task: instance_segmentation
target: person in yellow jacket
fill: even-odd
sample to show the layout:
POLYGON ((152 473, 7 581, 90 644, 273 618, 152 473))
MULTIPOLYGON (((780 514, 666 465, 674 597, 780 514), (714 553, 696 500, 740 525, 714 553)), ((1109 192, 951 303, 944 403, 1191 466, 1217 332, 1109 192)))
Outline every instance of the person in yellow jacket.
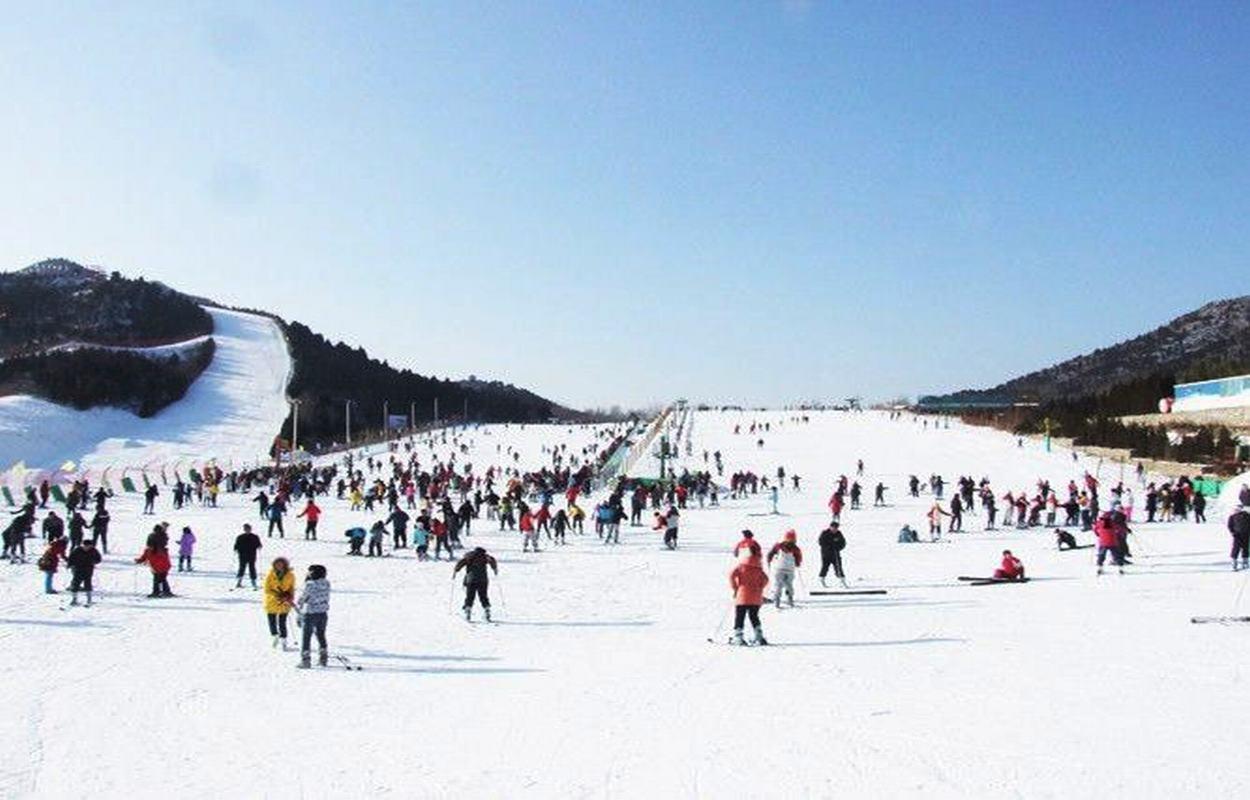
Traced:
POLYGON ((278 557, 272 562, 272 566, 264 580, 263 600, 269 628, 273 641, 272 646, 276 649, 280 643, 284 651, 288 648, 286 644, 288 635, 287 618, 294 604, 295 592, 295 577, 288 560, 283 557, 278 557))

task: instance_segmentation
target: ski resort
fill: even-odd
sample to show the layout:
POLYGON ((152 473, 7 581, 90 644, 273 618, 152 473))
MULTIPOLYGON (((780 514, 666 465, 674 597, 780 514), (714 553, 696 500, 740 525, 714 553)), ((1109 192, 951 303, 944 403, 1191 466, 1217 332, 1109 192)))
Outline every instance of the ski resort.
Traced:
POLYGON ((1250 4, 888 3, 757 0, 746 3, 189 3, 46 3, 11 4, 0 32, 0 176, 0 666, 0 800, 165 800, 922 798, 1178 800, 1245 797, 1250 790, 1242 668, 1250 659, 1250 4))

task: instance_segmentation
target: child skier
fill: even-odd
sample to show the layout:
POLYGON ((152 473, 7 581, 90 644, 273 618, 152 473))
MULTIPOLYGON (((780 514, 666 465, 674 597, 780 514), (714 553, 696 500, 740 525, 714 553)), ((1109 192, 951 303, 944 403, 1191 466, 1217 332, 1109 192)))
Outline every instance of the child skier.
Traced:
POLYGON ((776 607, 780 610, 783 592, 787 597, 790 607, 794 608, 794 582, 796 570, 802 565, 802 550, 798 547, 796 531, 790 530, 785 533, 782 541, 775 544, 770 550, 767 557, 767 562, 771 567, 775 558, 778 562, 774 570, 775 587, 774 592, 776 607))
POLYGON ((190 527, 183 527, 179 542, 179 551, 178 572, 188 571, 186 572, 194 571, 192 567, 192 561, 195 542, 196 538, 190 527))
POLYGON ((57 536, 47 547, 44 553, 37 561, 37 567, 45 574, 44 586, 45 594, 55 594, 59 593, 53 588, 53 582, 61 560, 65 558, 67 542, 63 536, 57 536))
POLYGON ((737 645, 746 645, 743 635, 745 621, 749 617, 755 632, 753 644, 760 645, 768 645, 764 637, 759 616, 759 609, 763 602, 763 592, 769 581, 768 576, 761 566, 761 559, 758 551, 746 547, 744 560, 733 569, 729 576, 730 586, 734 593, 735 610, 734 633, 731 643, 737 645))

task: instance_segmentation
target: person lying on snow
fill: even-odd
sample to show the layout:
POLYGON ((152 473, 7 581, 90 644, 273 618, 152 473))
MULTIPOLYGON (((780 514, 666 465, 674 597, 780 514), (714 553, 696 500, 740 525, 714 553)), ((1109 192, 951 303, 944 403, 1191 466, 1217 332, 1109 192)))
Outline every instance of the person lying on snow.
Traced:
POLYGON ((1019 581, 1025 579, 1025 570, 1024 566, 1020 560, 1014 556, 1010 550, 1003 550, 1003 557, 1000 568, 995 571, 993 576, 995 580, 1019 581))

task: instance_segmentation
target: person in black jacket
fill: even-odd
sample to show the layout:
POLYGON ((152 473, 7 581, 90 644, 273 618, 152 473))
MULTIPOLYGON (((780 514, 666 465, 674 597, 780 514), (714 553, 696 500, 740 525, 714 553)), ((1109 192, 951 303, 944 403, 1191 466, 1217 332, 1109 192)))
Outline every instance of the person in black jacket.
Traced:
POLYGON ((79 511, 75 510, 69 513, 68 526, 70 544, 71 548, 77 548, 82 542, 84 538, 84 533, 87 526, 87 521, 79 511))
POLYGON ((393 541, 393 549, 403 549, 407 547, 407 527, 410 520, 410 516, 396 504, 393 511, 387 519, 387 523, 391 526, 393 541))
POLYGON ((64 522, 62 518, 57 515, 55 511, 50 511, 48 515, 44 520, 42 524, 42 532, 46 541, 51 542, 63 535, 64 531, 64 522))
POLYGON ((1229 517, 1227 525, 1233 539, 1231 554, 1234 570, 1243 569, 1250 569, 1250 511, 1243 505, 1229 517), (1240 568, 1237 562, 1240 556, 1240 568))
POLYGON ((453 578, 462 568, 466 572, 464 583, 466 594, 463 612, 466 620, 471 620, 472 608, 475 596, 481 604, 487 621, 491 621, 491 604, 488 596, 489 578, 488 568, 498 575, 497 561, 482 547, 476 547, 456 563, 453 573, 453 578))
POLYGON ((250 581, 253 589, 257 589, 256 555, 262 547, 262 543, 259 537, 253 532, 250 524, 244 524, 243 531, 236 539, 234 549, 238 557, 238 566, 236 588, 242 588, 242 582, 245 570, 249 572, 250 581))
POLYGON ((98 505, 97 510, 92 519, 90 524, 94 540, 100 547, 103 553, 108 554, 108 543, 107 539, 109 523, 111 518, 109 513, 102 505, 98 505))
POLYGON ((101 555, 95 548, 93 540, 88 539, 73 548, 66 560, 71 570, 70 591, 72 595, 71 605, 78 605, 78 591, 86 591, 86 606, 92 606, 93 585, 92 581, 94 570, 101 560, 101 555))
POLYGON ((846 584, 844 575, 841 554, 846 545, 846 540, 837 522, 831 522, 829 526, 819 534, 818 543, 821 551, 822 565, 819 575, 822 586, 827 586, 826 577, 830 566, 833 567, 835 575, 845 588, 846 584))

